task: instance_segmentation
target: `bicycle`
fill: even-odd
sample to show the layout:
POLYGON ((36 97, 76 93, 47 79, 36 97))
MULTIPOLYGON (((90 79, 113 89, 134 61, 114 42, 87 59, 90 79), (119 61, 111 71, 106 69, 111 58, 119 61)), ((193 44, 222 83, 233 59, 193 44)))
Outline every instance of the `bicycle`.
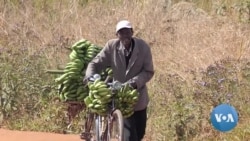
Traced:
MULTIPOLYGON (((84 132, 80 135, 81 139, 85 139, 87 141, 115 141, 123 141, 123 118, 122 114, 120 110, 116 108, 116 105, 114 97, 117 93, 117 91, 123 87, 124 85, 117 81, 113 81, 109 84, 110 77, 106 77, 108 78, 104 81, 111 90, 112 95, 112 99, 110 103, 109 102, 108 112, 106 116, 102 116, 95 113, 92 113, 88 108, 87 111, 86 118, 84 126, 84 132)), ((95 81, 96 79, 100 79, 100 75, 93 75, 95 76, 90 78, 90 81, 95 81)))

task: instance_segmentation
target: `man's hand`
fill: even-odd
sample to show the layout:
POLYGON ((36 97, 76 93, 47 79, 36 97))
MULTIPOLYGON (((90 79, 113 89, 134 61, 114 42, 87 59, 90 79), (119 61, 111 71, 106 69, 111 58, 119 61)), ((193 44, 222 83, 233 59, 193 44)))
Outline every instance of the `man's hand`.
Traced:
POLYGON ((86 75, 83 79, 83 84, 84 86, 88 84, 89 81, 95 81, 97 79, 101 79, 101 76, 99 74, 95 74, 89 77, 86 77, 86 75))
POLYGON ((86 86, 88 84, 89 78, 84 77, 83 80, 83 85, 86 86))
POLYGON ((132 79, 131 79, 125 83, 129 84, 128 85, 134 89, 137 89, 137 85, 135 81, 132 79))

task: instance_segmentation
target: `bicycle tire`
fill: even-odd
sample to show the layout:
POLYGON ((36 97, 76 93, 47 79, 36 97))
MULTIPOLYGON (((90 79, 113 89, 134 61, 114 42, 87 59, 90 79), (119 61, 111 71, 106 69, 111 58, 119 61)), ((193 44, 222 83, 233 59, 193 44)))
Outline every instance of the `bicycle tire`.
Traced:
POLYGON ((94 134, 95 138, 95 141, 101 141, 102 126, 102 117, 99 115, 97 115, 95 119, 95 136, 94 134))
POLYGON ((123 141, 124 139, 124 134, 123 136, 124 132, 123 134, 124 123, 122 114, 120 110, 116 109, 116 110, 112 112, 111 118, 112 120, 109 127, 107 131, 108 131, 107 138, 108 140, 106 141, 123 141))

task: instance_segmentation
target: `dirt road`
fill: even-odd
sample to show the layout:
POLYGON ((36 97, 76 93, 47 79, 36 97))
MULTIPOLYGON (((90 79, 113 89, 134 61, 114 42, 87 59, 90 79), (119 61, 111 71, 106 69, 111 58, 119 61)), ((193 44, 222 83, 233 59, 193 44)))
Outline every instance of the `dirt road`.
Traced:
POLYGON ((0 141, 84 141, 80 139, 79 135, 70 135, 58 134, 50 133, 36 132, 18 131, 7 130, 5 129, 0 129, 0 141))

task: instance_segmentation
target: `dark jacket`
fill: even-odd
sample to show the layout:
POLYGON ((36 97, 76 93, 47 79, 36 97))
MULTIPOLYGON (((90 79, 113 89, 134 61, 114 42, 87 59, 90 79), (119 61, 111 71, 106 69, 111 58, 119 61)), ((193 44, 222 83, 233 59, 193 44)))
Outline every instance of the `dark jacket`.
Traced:
POLYGON ((86 71, 86 76, 88 77, 94 74, 95 73, 101 73, 99 72, 109 66, 111 66, 113 72, 114 80, 116 80, 122 83, 124 83, 130 80, 132 80, 136 83, 137 89, 139 93, 139 98, 138 102, 135 106, 135 111, 137 111, 142 110, 147 107, 149 100, 148 92, 146 84, 153 76, 154 74, 154 70, 152 58, 151 50, 147 43, 146 43, 141 39, 133 37, 134 43, 134 47, 127 69, 126 67, 126 63, 124 53, 124 47, 123 47, 118 39, 112 39, 108 41, 102 51, 90 62, 86 71))

